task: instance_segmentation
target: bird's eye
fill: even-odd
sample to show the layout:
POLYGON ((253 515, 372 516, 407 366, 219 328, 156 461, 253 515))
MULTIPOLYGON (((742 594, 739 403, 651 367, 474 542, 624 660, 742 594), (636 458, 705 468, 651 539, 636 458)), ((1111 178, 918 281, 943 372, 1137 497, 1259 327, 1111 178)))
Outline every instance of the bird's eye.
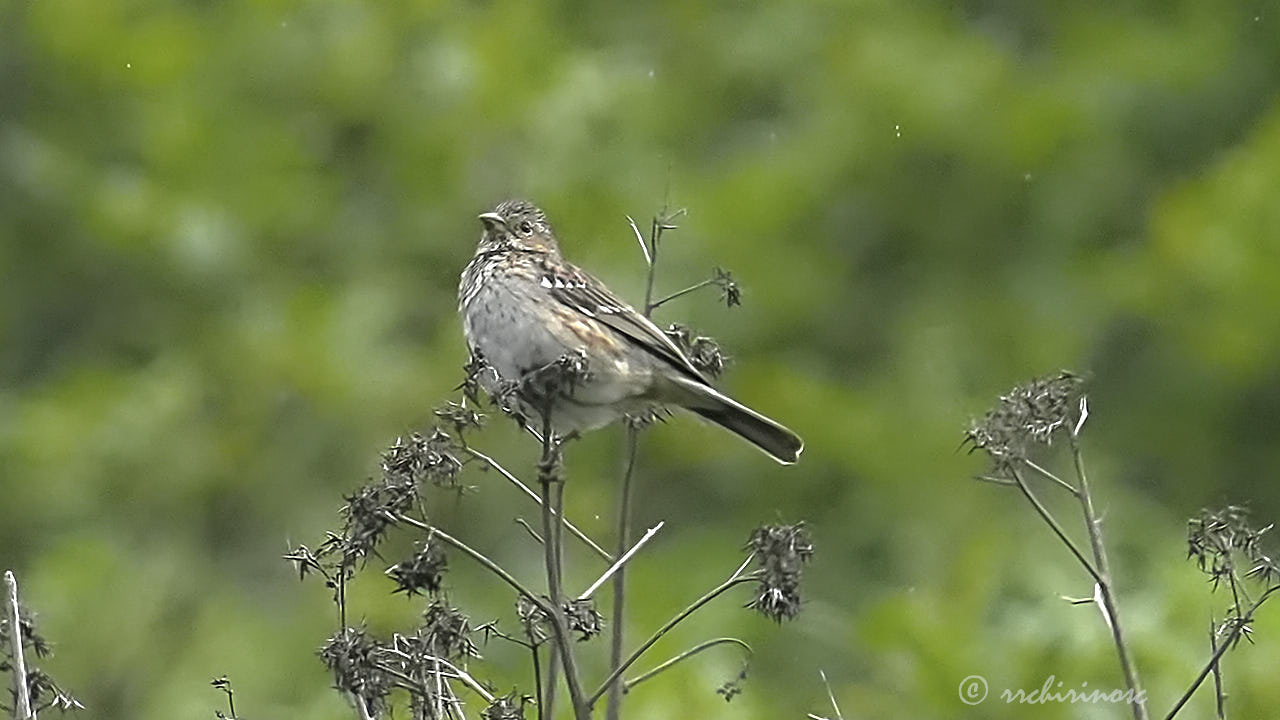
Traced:
POLYGON ((518 226, 518 228, 521 233, 526 235, 532 233, 532 228, 531 224, 527 221, 522 221, 518 226))

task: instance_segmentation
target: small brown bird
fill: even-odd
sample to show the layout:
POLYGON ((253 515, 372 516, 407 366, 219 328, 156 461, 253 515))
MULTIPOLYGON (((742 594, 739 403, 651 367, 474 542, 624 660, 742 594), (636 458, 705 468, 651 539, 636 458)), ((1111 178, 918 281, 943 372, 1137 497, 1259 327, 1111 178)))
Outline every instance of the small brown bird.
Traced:
POLYGON ((557 433, 596 429, 626 416, 642 416, 668 406, 683 407, 743 437, 784 465, 796 462, 804 446, 801 438, 784 426, 717 391, 665 333, 593 277, 563 259, 554 234, 543 212, 528 201, 510 200, 479 216, 484 228, 474 256, 461 275, 459 303, 467 345, 490 368, 477 379, 491 396, 566 356, 578 354, 586 361, 587 375, 571 387, 557 390, 553 398, 523 399, 531 407, 551 407, 551 421, 557 433))

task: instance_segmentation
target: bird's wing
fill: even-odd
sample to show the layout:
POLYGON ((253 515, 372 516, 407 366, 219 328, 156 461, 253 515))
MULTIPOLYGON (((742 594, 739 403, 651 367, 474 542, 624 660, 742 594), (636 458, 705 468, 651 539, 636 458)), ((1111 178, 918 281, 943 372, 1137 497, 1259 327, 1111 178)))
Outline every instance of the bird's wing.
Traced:
POLYGON ((707 383, 706 379, 668 336, 651 321, 615 295, 600 281, 570 263, 562 262, 555 265, 544 264, 540 283, 556 300, 578 312, 603 324, 647 352, 667 362, 699 382, 707 383))

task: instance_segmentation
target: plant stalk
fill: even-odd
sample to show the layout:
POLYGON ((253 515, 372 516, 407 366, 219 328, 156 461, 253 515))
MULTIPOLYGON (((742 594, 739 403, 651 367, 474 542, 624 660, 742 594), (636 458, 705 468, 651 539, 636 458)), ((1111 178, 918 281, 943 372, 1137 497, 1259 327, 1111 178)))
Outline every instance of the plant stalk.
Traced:
POLYGON ((1073 459, 1078 481, 1078 493, 1097 571, 1099 589, 1104 609, 1108 616, 1114 644, 1131 698, 1130 704, 1135 720, 1147 720, 1148 715, 1145 703, 1145 695, 1132 654, 1124 634, 1113 592, 1108 558, 1102 536, 1101 523, 1096 514, 1078 442, 1073 436, 1071 444, 1073 459))
POLYGON ((9 619, 9 630, 12 658, 12 669, 15 697, 14 711, 16 720, 35 720, 36 716, 31 708, 29 688, 27 682, 27 672, 24 658, 21 619, 18 601, 18 587, 16 577, 12 571, 6 571, 4 575, 6 591, 6 602, 9 619))

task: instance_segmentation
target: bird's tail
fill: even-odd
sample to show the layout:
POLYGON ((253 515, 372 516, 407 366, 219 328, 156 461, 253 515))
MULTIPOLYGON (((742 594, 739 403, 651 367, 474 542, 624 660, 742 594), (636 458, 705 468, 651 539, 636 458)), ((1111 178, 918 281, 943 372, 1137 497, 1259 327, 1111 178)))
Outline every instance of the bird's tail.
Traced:
POLYGON ((788 428, 740 403, 702 382, 681 376, 668 377, 677 393, 676 402, 687 409, 731 431, 747 440, 782 464, 796 463, 803 449, 803 440, 788 428))

